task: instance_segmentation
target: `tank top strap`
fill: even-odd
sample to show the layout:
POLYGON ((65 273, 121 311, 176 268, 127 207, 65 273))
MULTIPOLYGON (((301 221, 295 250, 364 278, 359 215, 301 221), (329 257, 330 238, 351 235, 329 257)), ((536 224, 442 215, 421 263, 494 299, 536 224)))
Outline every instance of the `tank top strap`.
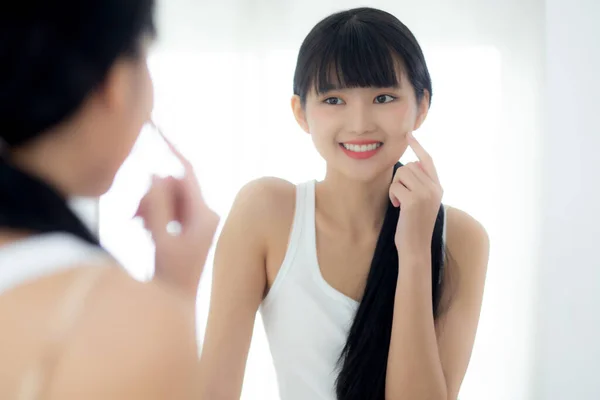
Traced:
POLYGON ((304 215, 303 220, 306 231, 305 235, 311 246, 314 246, 315 242, 315 227, 316 205, 316 198, 315 194, 316 186, 316 180, 312 180, 305 183, 305 194, 304 215))
POLYGON ((295 264, 298 254, 302 253, 307 232, 310 227, 307 223, 310 219, 310 215, 314 215, 314 199, 311 200, 311 183, 314 187, 314 181, 308 181, 296 185, 295 206, 295 210, 287 247, 283 262, 271 287, 261 306, 266 307, 272 301, 286 277, 295 264))
POLYGON ((69 269, 78 264, 94 262, 109 258, 109 254, 100 247, 91 245, 76 237, 69 234, 59 233, 51 233, 32 236, 0 247, 0 294, 27 282, 69 269))

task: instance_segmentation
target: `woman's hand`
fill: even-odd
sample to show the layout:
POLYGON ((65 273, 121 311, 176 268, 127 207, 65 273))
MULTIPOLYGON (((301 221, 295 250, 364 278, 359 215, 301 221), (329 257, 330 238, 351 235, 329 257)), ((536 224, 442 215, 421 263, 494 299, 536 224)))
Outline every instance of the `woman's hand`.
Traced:
POLYGON ((196 176, 189 161, 163 136, 171 150, 184 166, 184 176, 180 179, 172 177, 163 178, 153 177, 153 182, 148 192, 141 200, 136 215, 143 219, 145 228, 150 232, 156 248, 155 261, 155 278, 165 282, 195 299, 197 293, 198 285, 219 221, 218 215, 210 209, 204 201, 201 192, 196 176), (174 221, 178 227, 178 232, 168 232, 174 221))
POLYGON ((409 145, 418 157, 419 162, 410 162, 397 170, 389 190, 390 199, 393 205, 401 209, 395 237, 395 242, 399 254, 408 255, 412 254, 419 255, 426 255, 430 254, 432 236, 435 223, 440 206, 443 193, 434 164, 430 156, 410 132, 408 135, 409 145))

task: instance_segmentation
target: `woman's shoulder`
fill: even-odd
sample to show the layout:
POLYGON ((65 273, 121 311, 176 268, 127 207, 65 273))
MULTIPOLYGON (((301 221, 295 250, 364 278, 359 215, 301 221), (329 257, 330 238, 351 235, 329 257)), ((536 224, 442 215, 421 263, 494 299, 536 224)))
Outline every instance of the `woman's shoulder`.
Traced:
MULTIPOLYGON (((167 395, 169 387, 173 385, 192 390, 192 377, 197 367, 197 352, 194 321, 194 307, 175 291, 159 282, 138 282, 115 263, 108 260, 102 263, 82 264, 30 282, 0 296, 0 315, 14 315, 17 309, 22 318, 14 318, 6 333, 8 342, 12 341, 14 346, 25 346, 36 350, 20 356, 30 360, 29 364, 35 365, 35 360, 58 349, 47 346, 59 346, 58 354, 54 361, 52 392, 62 399, 63 391, 77 383, 87 395, 104 393, 110 398, 121 389, 125 392, 148 395, 150 391, 167 395), (36 326, 38 334, 29 336, 20 334, 28 326, 36 326), (180 377, 171 372, 172 368, 182 372, 180 377), (124 380, 131 380, 131 386, 123 385, 124 380)), ((162 398, 155 395, 143 398, 162 398)))
POLYGON ((487 231, 480 221, 465 211, 455 207, 445 204, 444 207, 446 213, 447 229, 450 240, 452 237, 454 242, 471 241, 483 241, 487 240, 487 231))
POLYGON ((272 253, 275 248, 276 252, 285 250, 285 245, 294 219, 296 204, 296 185, 283 179, 271 177, 264 177, 252 181, 243 186, 239 192, 230 211, 220 236, 217 248, 217 253, 228 252, 234 249, 239 249, 242 245, 256 249, 265 257, 272 253))
POLYGON ((275 177, 262 177, 251 181, 244 185, 238 193, 237 199, 243 199, 245 204, 268 206, 280 205, 294 201, 296 185, 284 179, 275 177))
POLYGON ((458 268, 467 269, 472 274, 474 269, 478 269, 484 272, 487 268, 487 262, 489 255, 489 237, 487 232, 481 222, 463 210, 454 207, 446 206, 446 245, 452 257, 452 259, 458 268))
MULTIPOLYGON (((198 351, 195 333, 194 304, 186 299, 175 290, 158 281, 140 282, 132 278, 120 266, 107 264, 106 273, 101 276, 85 303, 85 310, 72 328, 69 343, 70 350, 65 354, 55 375, 63 389, 72 387, 73 382, 84 383, 90 393, 107 393, 103 398, 111 397, 110 385, 114 383, 113 391, 120 386, 126 392, 134 393, 136 398, 165 398, 171 395, 186 397, 193 391, 194 379, 198 371, 198 351), (121 386, 124 380, 131 381, 130 385, 121 386)), ((81 269, 79 275, 92 272, 81 269)))
POLYGON ((282 219, 287 220, 294 213, 296 193, 296 185, 284 179, 273 177, 263 177, 252 181, 243 186, 237 195, 232 208, 231 213, 246 215, 244 219, 254 222, 260 222, 261 226, 272 223, 279 223, 282 219))

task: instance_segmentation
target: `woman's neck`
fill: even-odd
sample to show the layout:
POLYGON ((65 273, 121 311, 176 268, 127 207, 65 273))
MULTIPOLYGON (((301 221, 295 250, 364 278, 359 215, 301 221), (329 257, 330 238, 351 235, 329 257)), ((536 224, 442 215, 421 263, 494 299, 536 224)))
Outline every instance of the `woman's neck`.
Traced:
POLYGON ((45 142, 41 140, 37 142, 20 148, 10 150, 5 156, 8 162, 21 171, 31 176, 41 180, 50 186, 64 197, 69 197, 70 189, 76 179, 76 168, 67 168, 68 161, 65 162, 69 155, 65 152, 53 147, 49 140, 45 142))
POLYGON ((318 183, 316 189, 316 200, 319 211, 325 214, 341 228, 349 232, 357 232, 374 231, 379 232, 389 201, 389 188, 392 176, 392 169, 373 180, 365 182, 351 179, 346 176, 335 171, 328 171, 324 180, 318 183))

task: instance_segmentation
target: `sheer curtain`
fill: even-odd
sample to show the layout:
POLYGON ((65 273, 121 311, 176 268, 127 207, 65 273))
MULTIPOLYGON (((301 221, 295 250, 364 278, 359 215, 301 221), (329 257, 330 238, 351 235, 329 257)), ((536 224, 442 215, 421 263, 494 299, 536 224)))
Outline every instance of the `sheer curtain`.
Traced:
MULTIPOLYGON (((466 210, 485 225, 491 237, 492 251, 480 327, 470 366, 460 399, 528 399, 530 316, 534 235, 535 167, 538 124, 537 76, 540 70, 537 30, 539 26, 535 1, 507 2, 493 8, 474 1, 388 1, 372 1, 369 5, 393 12, 414 31, 423 46, 434 83, 433 103, 428 120, 417 134, 435 159, 445 190, 445 203, 466 210), (512 35, 506 35, 498 18, 511 16, 512 35), (520 34, 530 31, 525 40, 520 34)), ((323 176, 324 164, 313 147, 309 136, 298 128, 289 109, 295 60, 302 38, 319 19, 337 10, 363 5, 356 1, 310 1, 298 2, 231 0, 212 4, 180 0, 170 0, 159 5, 161 39, 149 60, 156 88, 155 119, 195 166, 208 203, 225 219, 237 190, 249 180, 265 175, 278 176, 296 183, 323 176)), ((152 270, 152 245, 139 224, 130 221, 138 201, 148 186, 150 173, 177 173, 177 165, 151 133, 144 131, 132 154, 120 172, 112 190, 100 200, 100 239, 136 277, 147 280, 152 270)), ((262 324, 258 315, 243 390, 243 399, 278 399, 276 380, 262 324)), ((210 259, 200 287, 198 319, 200 340, 205 326, 210 292, 211 266, 210 259)))

